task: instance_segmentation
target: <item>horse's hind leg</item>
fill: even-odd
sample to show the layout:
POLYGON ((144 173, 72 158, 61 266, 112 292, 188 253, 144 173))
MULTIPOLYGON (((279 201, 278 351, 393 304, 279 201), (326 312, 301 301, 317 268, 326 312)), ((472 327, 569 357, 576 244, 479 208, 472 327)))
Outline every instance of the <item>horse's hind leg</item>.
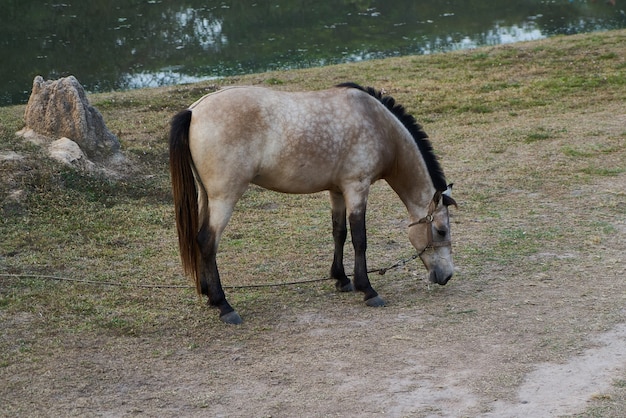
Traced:
POLYGON ((219 309, 220 318, 224 323, 238 324, 242 322, 241 318, 231 306, 226 299, 221 283, 216 261, 216 253, 217 243, 215 239, 215 234, 210 232, 210 228, 205 224, 198 233, 198 240, 201 250, 201 271, 202 293, 208 296, 208 304, 219 309))
POLYGON ((331 277, 336 280, 336 288, 341 292, 349 292, 355 290, 350 280, 346 275, 343 262, 344 250, 344 245, 347 238, 346 208, 344 198, 342 194, 338 192, 330 192, 331 203, 332 207, 332 232, 334 243, 334 255, 330 273, 331 277))
POLYGON ((201 249, 201 278, 202 292, 208 296, 208 304, 219 309, 220 319, 224 322, 230 324, 238 324, 242 323, 242 319, 227 301, 221 282, 219 272, 216 261, 216 257, 219 241, 222 233, 232 213, 232 208, 235 204, 227 204, 213 201, 209 201, 209 217, 205 218, 197 237, 199 245, 201 249))

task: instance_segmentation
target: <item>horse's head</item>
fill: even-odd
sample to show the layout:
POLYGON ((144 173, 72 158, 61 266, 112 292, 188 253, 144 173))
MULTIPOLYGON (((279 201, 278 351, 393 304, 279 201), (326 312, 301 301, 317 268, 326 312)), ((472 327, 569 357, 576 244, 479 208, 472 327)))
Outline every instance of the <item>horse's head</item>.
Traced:
POLYGON ((418 252, 420 258, 429 272, 429 280, 433 283, 445 285, 453 275, 454 267, 452 258, 449 214, 448 207, 452 205, 456 207, 456 203, 451 196, 451 184, 445 192, 436 192, 429 206, 427 216, 409 225, 409 239, 418 252))

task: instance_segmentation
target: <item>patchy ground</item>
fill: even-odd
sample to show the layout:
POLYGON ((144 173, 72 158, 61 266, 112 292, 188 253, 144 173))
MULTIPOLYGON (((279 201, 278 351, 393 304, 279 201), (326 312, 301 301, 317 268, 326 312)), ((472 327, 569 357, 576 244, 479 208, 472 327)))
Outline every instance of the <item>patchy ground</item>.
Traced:
MULTIPOLYGON (((445 288, 427 284, 423 268, 414 260, 370 279, 389 305, 379 309, 366 307, 357 295, 335 293, 333 283, 327 281, 258 288, 231 287, 264 283, 292 282, 325 277, 332 256, 327 196, 287 197, 251 188, 229 227, 220 258, 227 294, 246 322, 238 327, 224 325, 195 297, 191 288, 142 288, 137 285, 181 283, 169 196, 134 204, 149 240, 133 229, 92 235, 78 229, 74 237, 107 262, 96 264, 83 247, 69 243, 46 247, 44 242, 59 240, 55 227, 30 229, 26 239, 8 227, 1 259, 0 347, 3 353, 0 369, 0 416, 142 416, 291 417, 295 416, 488 417, 622 416, 626 406, 626 267, 626 114, 621 99, 562 103, 557 100, 552 107, 459 113, 425 123, 460 204, 452 222, 457 274, 445 288), (73 252, 77 254, 72 266, 38 266, 47 255, 73 252), (124 283, 122 287, 44 279, 22 273, 70 277, 124 283)), ((374 186, 368 218, 370 268, 384 268, 413 255, 406 234, 407 215, 398 200, 385 184, 374 186)), ((130 210, 121 199, 135 200, 133 187, 127 186, 119 203, 94 197, 100 212, 85 216, 85 222, 130 210)), ((4 207, 6 216, 19 216, 27 210, 16 201, 4 207)), ((6 152, 0 164, 24 160, 6 152)), ((80 193, 92 193, 92 189, 81 185, 80 193)), ((400 100, 407 95, 390 92, 400 100)), ((624 90, 610 93, 624 97, 624 90)))

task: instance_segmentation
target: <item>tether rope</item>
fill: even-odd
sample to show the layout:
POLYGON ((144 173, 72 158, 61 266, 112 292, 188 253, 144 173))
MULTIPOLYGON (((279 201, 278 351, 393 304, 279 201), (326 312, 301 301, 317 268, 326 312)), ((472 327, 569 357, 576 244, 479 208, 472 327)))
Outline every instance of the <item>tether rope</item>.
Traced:
MULTIPOLYGON (((187 285, 171 285, 165 284, 161 285, 155 284, 134 284, 117 282, 103 281, 99 281, 56 276, 51 275, 25 274, 20 274, 0 273, 0 277, 19 278, 28 278, 69 282, 84 284, 103 286, 130 287, 160 289, 175 289, 190 288, 193 286, 187 285)), ((298 285, 325 281, 332 279, 329 277, 322 278, 274 283, 267 283, 244 285, 234 285, 222 286, 226 289, 266 288, 298 285)), ((388 271, 396 269, 417 258, 417 254, 407 258, 401 259, 389 267, 368 270, 368 273, 377 273, 382 276, 388 271)), ((353 274, 347 274, 348 277, 353 276, 353 274)))

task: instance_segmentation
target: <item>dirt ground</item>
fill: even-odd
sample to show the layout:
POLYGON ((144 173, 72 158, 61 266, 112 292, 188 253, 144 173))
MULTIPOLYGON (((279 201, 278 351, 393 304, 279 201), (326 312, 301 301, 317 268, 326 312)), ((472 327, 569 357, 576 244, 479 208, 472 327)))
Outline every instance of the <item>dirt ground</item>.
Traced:
MULTIPOLYGON (((552 317, 556 316, 573 326, 577 315, 592 315, 607 298, 576 286, 569 287, 567 294, 592 293, 585 296, 556 297, 562 293, 555 284, 522 285, 520 290, 502 283, 494 286, 459 284, 447 290, 418 285, 416 291, 429 294, 429 307, 410 306, 411 296, 399 296, 386 289, 392 305, 375 311, 353 302, 336 303, 339 297, 327 293, 323 311, 283 309, 271 318, 250 318, 248 324, 233 330, 225 328, 218 335, 168 336, 144 336, 137 338, 97 338, 65 341, 61 352, 54 353, 42 364, 36 362, 4 376, 22 395, 20 406, 12 396, 12 406, 32 416, 398 416, 558 416, 583 412, 594 398, 612 399, 614 379, 623 379, 626 372, 626 328, 623 323, 601 333, 602 324, 587 324, 566 347, 553 347, 552 317), (272 331, 253 332, 258 325, 272 331)), ((26 316, 12 319, 12 327, 36 326, 40 319, 26 316)))

